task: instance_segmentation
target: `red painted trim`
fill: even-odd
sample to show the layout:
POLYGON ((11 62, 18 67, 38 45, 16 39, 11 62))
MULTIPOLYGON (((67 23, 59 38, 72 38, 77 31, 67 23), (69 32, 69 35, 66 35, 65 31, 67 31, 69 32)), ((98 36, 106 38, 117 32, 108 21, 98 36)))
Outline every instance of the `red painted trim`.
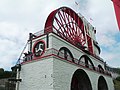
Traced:
MULTIPOLYGON (((100 72, 98 69, 98 67, 95 67, 95 71, 93 68, 88 68, 84 65, 79 63, 79 64, 68 59, 64 59, 66 58, 60 56, 53 53, 51 54, 51 53, 45 56, 43 56, 43 55, 39 57, 35 57, 31 60, 26 61, 21 63, 23 65, 30 62, 37 61, 39 60, 37 59, 41 60, 43 58, 47 58, 53 56, 51 57, 56 57, 63 61, 66 61, 70 63, 78 66, 79 67, 81 67, 92 71, 95 72, 106 75, 111 77, 111 75, 108 71, 100 72)), ((59 51, 53 48, 49 50, 54 50, 58 52, 59 52, 59 51)), ((38 42, 39 42, 39 41, 38 40, 38 42)), ((33 54, 33 56, 34 56, 34 55, 33 54)), ((74 59, 75 61, 75 58, 74 59)))
POLYGON ((37 40, 34 45, 32 49, 33 55, 34 58, 33 59, 35 58, 38 59, 44 54, 46 49, 46 45, 44 40, 37 40), (43 42, 45 46, 44 45, 44 49, 41 55, 38 57, 35 56, 35 51, 34 50, 35 46, 40 42, 43 42))
POLYGON ((73 10, 67 7, 62 7, 58 9, 53 11, 54 12, 51 12, 46 21, 45 25, 45 33, 49 33, 53 32, 57 34, 61 37, 67 39, 67 41, 69 41, 72 45, 73 43, 76 44, 80 43, 83 47, 86 42, 85 41, 84 31, 83 22, 83 21, 73 10), (52 27, 48 30, 46 30, 47 26, 48 27, 50 26, 54 26, 52 27), (56 23, 56 26, 53 24, 56 23), (73 28, 71 27, 74 26, 73 28), (66 28, 65 26, 66 24, 66 28), (54 30, 55 28, 55 32, 54 30))
MULTIPOLYGON (((83 49, 78 47, 79 46, 76 46, 74 42, 70 41, 69 41, 65 38, 61 37, 57 34, 53 32, 50 32, 56 35, 66 41, 71 44, 72 42, 72 45, 81 50, 84 52, 84 50, 83 49)), ((89 54, 98 60, 96 61, 99 61, 103 63, 104 63, 103 60, 103 59, 96 55, 92 53, 89 54)), ((41 35, 35 38, 32 39, 34 40, 35 39, 43 36, 47 34, 42 34, 44 35, 41 35)), ((53 27, 54 27, 54 26, 53 25, 53 27)), ((59 31, 59 33, 60 33, 60 32, 59 31)))
POLYGON ((45 29, 44 33, 46 34, 52 32, 53 32, 53 27, 52 29, 53 21, 54 21, 53 17, 55 17, 55 15, 58 10, 53 10, 55 11, 51 12, 46 21, 45 25, 45 29), (49 27, 50 27, 50 28, 49 29, 49 27))
POLYGON ((120 29, 120 0, 112 0, 114 5, 114 8, 115 12, 118 25, 119 31, 120 29))

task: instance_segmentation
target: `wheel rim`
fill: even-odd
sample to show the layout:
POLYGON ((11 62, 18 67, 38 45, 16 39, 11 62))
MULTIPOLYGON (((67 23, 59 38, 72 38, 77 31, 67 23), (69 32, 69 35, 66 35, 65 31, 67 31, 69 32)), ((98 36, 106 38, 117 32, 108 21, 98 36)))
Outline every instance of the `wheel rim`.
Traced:
POLYGON ((84 25, 82 20, 72 9, 65 7, 61 7, 63 8, 60 8, 56 10, 55 10, 52 12, 51 13, 48 17, 45 25, 45 33, 48 33, 53 32, 59 36, 73 44, 79 44, 83 46, 84 46, 86 42, 85 40, 84 25))

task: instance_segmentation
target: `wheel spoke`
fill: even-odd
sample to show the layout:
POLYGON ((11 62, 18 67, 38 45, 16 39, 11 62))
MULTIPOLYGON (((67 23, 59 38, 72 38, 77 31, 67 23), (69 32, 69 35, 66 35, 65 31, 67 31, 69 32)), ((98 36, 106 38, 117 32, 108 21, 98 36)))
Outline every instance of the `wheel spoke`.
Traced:
POLYGON ((53 28, 51 29, 54 29, 50 31, 52 31, 59 35, 61 37, 73 44, 76 45, 78 43, 79 43, 84 46, 86 43, 85 34, 84 36, 85 32, 84 34, 84 30, 83 26, 84 27, 82 19, 72 10, 70 8, 62 7, 64 8, 60 8, 52 12, 48 18, 46 25, 47 26, 53 26, 53 28))

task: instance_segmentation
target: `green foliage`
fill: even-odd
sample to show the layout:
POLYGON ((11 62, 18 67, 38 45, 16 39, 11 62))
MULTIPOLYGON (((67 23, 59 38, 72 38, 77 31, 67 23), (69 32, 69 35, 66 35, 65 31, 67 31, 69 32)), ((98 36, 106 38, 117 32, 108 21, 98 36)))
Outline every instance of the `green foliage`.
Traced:
POLYGON ((120 76, 119 76, 115 79, 118 81, 120 81, 120 76))
POLYGON ((114 82, 114 86, 115 90, 120 90, 120 81, 116 80, 112 81, 114 82))
POLYGON ((4 71, 4 69, 2 68, 0 68, 0 73, 3 73, 4 71))
POLYGON ((4 71, 4 69, 2 68, 0 68, 0 79, 6 78, 10 78, 11 76, 14 77, 16 76, 16 73, 11 71, 4 71))
POLYGON ((119 74, 120 74, 120 68, 112 68, 114 72, 115 72, 119 74))

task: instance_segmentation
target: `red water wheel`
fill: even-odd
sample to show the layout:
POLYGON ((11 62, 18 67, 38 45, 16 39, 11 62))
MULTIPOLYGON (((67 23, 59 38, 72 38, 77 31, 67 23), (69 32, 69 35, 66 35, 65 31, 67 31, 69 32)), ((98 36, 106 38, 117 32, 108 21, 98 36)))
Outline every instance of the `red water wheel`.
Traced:
POLYGON ((51 12, 47 19, 46 23, 45 24, 45 33, 48 34, 46 33, 50 33, 52 32, 56 34, 67 41, 68 41, 73 44, 77 45, 78 43, 80 46, 84 46, 85 42, 86 43, 85 39, 84 26, 82 19, 71 9, 67 7, 62 7, 58 9, 53 11, 54 12, 51 12))

